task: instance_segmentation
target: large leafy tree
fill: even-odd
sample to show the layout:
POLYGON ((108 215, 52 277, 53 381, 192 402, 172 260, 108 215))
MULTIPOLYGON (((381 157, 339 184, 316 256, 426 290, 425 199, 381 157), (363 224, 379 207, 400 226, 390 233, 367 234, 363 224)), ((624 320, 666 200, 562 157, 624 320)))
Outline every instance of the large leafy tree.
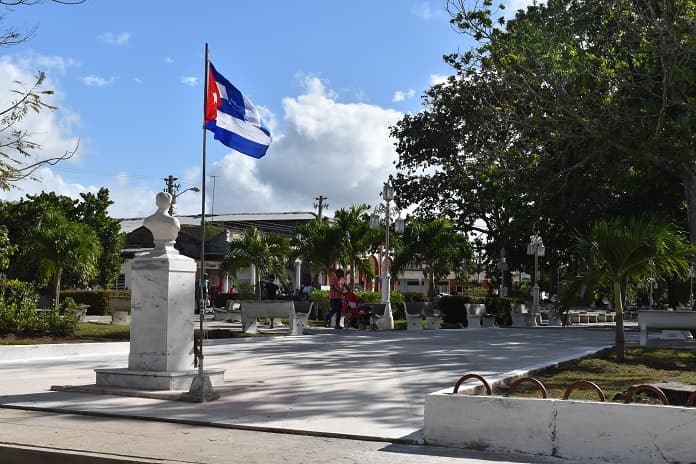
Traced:
POLYGON ((695 31, 693 27, 694 3, 688 0, 552 0, 519 12, 510 22, 496 21, 491 1, 449 0, 453 26, 476 41, 472 50, 447 57, 456 73, 448 82, 430 89, 425 98, 426 109, 420 114, 405 116, 392 132, 396 139, 400 173, 395 184, 402 198, 419 204, 421 217, 445 215, 464 227, 473 227, 476 219, 482 221, 493 251, 504 245, 514 265, 525 260, 521 241, 536 227, 550 250, 565 250, 572 231, 593 220, 646 211, 657 211, 685 224, 684 204, 694 211, 689 194, 696 155, 693 151, 695 61, 692 57, 695 31))
POLYGON ((600 220, 594 223, 586 234, 575 233, 573 253, 582 264, 582 270, 575 276, 566 282, 561 292, 561 297, 555 309, 560 314, 569 308, 580 293, 585 289, 604 285, 611 289, 616 313, 616 361, 623 361, 625 353, 625 342, 623 318, 626 285, 643 283, 650 275, 674 276, 687 274, 689 257, 696 251, 696 247, 688 243, 674 226, 661 223, 645 217, 638 217, 627 221, 619 219, 611 221, 600 220))
POLYGON ((101 187, 96 194, 89 192, 80 194, 82 200, 75 205, 74 217, 94 230, 98 237, 102 251, 99 258, 95 279, 98 284, 105 288, 109 287, 119 275, 121 265, 125 260, 121 255, 125 241, 125 234, 121 233, 119 220, 111 218, 108 214, 108 207, 114 203, 109 198, 109 190, 101 187))
POLYGON ((256 270, 256 278, 254 284, 261 300, 260 277, 273 274, 285 285, 288 281, 286 270, 290 251, 290 240, 283 236, 272 232, 263 234, 255 227, 246 228, 244 236, 231 240, 227 245, 226 255, 223 264, 225 270, 236 276, 240 270, 249 268, 253 265, 256 270))
POLYGON ((423 264, 423 273, 428 286, 428 294, 432 297, 435 281, 447 277, 451 272, 460 273, 466 269, 467 264, 472 262, 473 250, 466 236, 457 232, 453 225, 449 220, 442 218, 426 221, 412 220, 407 223, 402 238, 402 245, 395 257, 392 269, 396 275, 412 264, 423 264))
POLYGON ((45 211, 58 211, 68 220, 81 223, 94 231, 96 235, 96 242, 102 250, 99 256, 97 273, 85 282, 82 276, 73 274, 69 268, 62 277, 62 283, 79 285, 85 283, 91 285, 98 284, 105 288, 112 284, 120 271, 122 261, 121 254, 124 238, 118 221, 108 216, 107 209, 112 203, 109 199, 108 189, 102 188, 96 194, 88 193, 81 194, 82 200, 77 200, 51 192, 28 196, 17 202, 0 202, 0 221, 7 226, 12 243, 17 247, 17 251, 12 258, 7 272, 10 277, 31 281, 38 280, 39 256, 33 253, 34 242, 40 240, 35 224, 45 211))
POLYGON ((34 225, 34 235, 36 239, 31 243, 31 251, 38 259, 39 282, 43 285, 50 282, 55 298, 56 309, 58 308, 62 278, 64 271, 70 271, 82 285, 92 280, 97 273, 98 260, 101 250, 97 236, 93 229, 82 223, 66 218, 60 210, 49 209, 43 212, 34 225))

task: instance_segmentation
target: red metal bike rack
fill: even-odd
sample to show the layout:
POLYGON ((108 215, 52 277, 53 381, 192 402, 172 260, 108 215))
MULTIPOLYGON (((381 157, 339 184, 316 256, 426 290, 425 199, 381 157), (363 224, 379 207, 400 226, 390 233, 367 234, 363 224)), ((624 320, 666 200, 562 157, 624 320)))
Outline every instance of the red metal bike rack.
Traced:
POLYGON ((598 385, 592 382, 585 380, 580 380, 570 385, 566 390, 563 397, 563 400, 567 400, 574 389, 578 387, 588 387, 594 389, 598 394, 599 398, 601 402, 606 402, 606 397, 604 393, 598 385))
POLYGON ((453 394, 457 394, 461 384, 470 379, 476 379, 480 381, 485 386, 487 396, 492 394, 492 390, 490 386, 486 380, 481 376, 477 374, 470 373, 463 376, 457 381, 454 387, 453 394))
POLYGON ((529 383, 535 385, 541 393, 543 398, 548 398, 548 392, 544 385, 538 380, 534 378, 530 377, 523 377, 518 379, 511 384, 509 388, 509 394, 511 395, 518 389, 516 388, 525 383, 529 383))
POLYGON ((688 398, 686 404, 687 407, 690 407, 694 405, 694 402, 696 402, 696 392, 693 392, 688 398))
POLYGON ((669 405, 669 402, 666 396, 662 390, 654 386, 650 385, 639 385, 629 389, 624 403, 630 403, 635 393, 642 391, 651 391, 657 394, 659 398, 663 403, 665 405, 669 405))

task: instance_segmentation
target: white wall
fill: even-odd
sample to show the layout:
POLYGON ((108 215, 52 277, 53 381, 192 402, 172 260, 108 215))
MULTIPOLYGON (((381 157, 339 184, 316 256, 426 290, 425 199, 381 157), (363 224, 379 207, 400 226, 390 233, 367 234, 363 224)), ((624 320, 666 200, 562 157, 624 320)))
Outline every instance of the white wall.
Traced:
POLYGON ((424 433, 427 444, 455 447, 509 451, 546 455, 578 460, 642 464, 681 463, 694 462, 696 458, 693 440, 693 425, 696 421, 696 408, 653 405, 606 403, 599 402, 487 396, 453 395, 450 389, 426 395, 424 433))

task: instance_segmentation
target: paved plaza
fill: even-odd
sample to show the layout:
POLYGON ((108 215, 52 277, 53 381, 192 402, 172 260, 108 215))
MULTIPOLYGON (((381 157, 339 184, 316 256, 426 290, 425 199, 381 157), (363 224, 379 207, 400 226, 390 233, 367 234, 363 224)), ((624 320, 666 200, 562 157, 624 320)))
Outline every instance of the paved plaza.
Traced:
MULTIPOLYGON (((540 328, 504 329, 366 332, 314 329, 315 334, 297 337, 282 336, 210 340, 205 348, 205 367, 226 369, 224 386, 217 388, 221 399, 202 404, 147 397, 125 396, 115 394, 50 391, 51 386, 94 385, 94 368, 127 367, 129 343, 53 345, 25 347, 0 347, 2 380, 0 387, 0 443, 10 447, 23 446, 38 447, 48 453, 66 449, 139 462, 396 462, 562 462, 552 458, 499 456, 480 452, 429 447, 421 445, 425 394, 450 387, 465 373, 479 373, 491 382, 588 354, 613 344, 614 331, 609 328, 540 328)), ((638 334, 629 331, 628 340, 635 343, 638 334)))

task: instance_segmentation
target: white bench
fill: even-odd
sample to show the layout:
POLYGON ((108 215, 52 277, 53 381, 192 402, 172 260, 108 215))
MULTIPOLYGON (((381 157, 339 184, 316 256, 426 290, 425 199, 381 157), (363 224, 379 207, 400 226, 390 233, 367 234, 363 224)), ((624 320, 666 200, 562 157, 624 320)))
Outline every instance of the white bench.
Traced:
POLYGON ((425 302, 404 302, 403 305, 405 314, 407 321, 407 330, 423 330, 423 318, 425 314, 425 309, 426 305, 431 305, 431 303, 425 302))
POLYGON ((240 302, 232 300, 228 300, 226 304, 225 308, 216 308, 214 311, 214 320, 216 321, 237 322, 241 322, 241 315, 240 302))
POLYGON ((492 323, 490 318, 486 310, 485 304, 465 303, 464 305, 467 312, 468 328, 473 329, 478 329, 484 327, 492 327, 492 323), (486 324, 483 323, 487 320, 486 324))
POLYGON ((675 311, 653 310, 638 310, 637 313, 640 330, 640 346, 646 347, 648 340, 648 329, 673 329, 677 330, 692 329, 696 329, 696 311, 675 311))
POLYGON ((257 322, 257 318, 288 318, 290 323, 290 333, 294 335, 298 335, 302 333, 296 333, 298 325, 297 318, 303 319, 302 328, 307 325, 309 313, 296 313, 293 301, 289 300, 285 301, 281 300, 266 300, 262 301, 244 301, 240 302, 242 328, 244 333, 258 333, 257 322))
POLYGON ((382 329, 382 321, 386 315, 386 303, 369 303, 364 305, 370 308, 370 325, 372 329, 382 329))
POLYGON ((289 335, 302 335, 304 328, 308 326, 309 317, 315 304, 313 302, 305 301, 294 301, 294 311, 290 318, 290 322, 289 335))

